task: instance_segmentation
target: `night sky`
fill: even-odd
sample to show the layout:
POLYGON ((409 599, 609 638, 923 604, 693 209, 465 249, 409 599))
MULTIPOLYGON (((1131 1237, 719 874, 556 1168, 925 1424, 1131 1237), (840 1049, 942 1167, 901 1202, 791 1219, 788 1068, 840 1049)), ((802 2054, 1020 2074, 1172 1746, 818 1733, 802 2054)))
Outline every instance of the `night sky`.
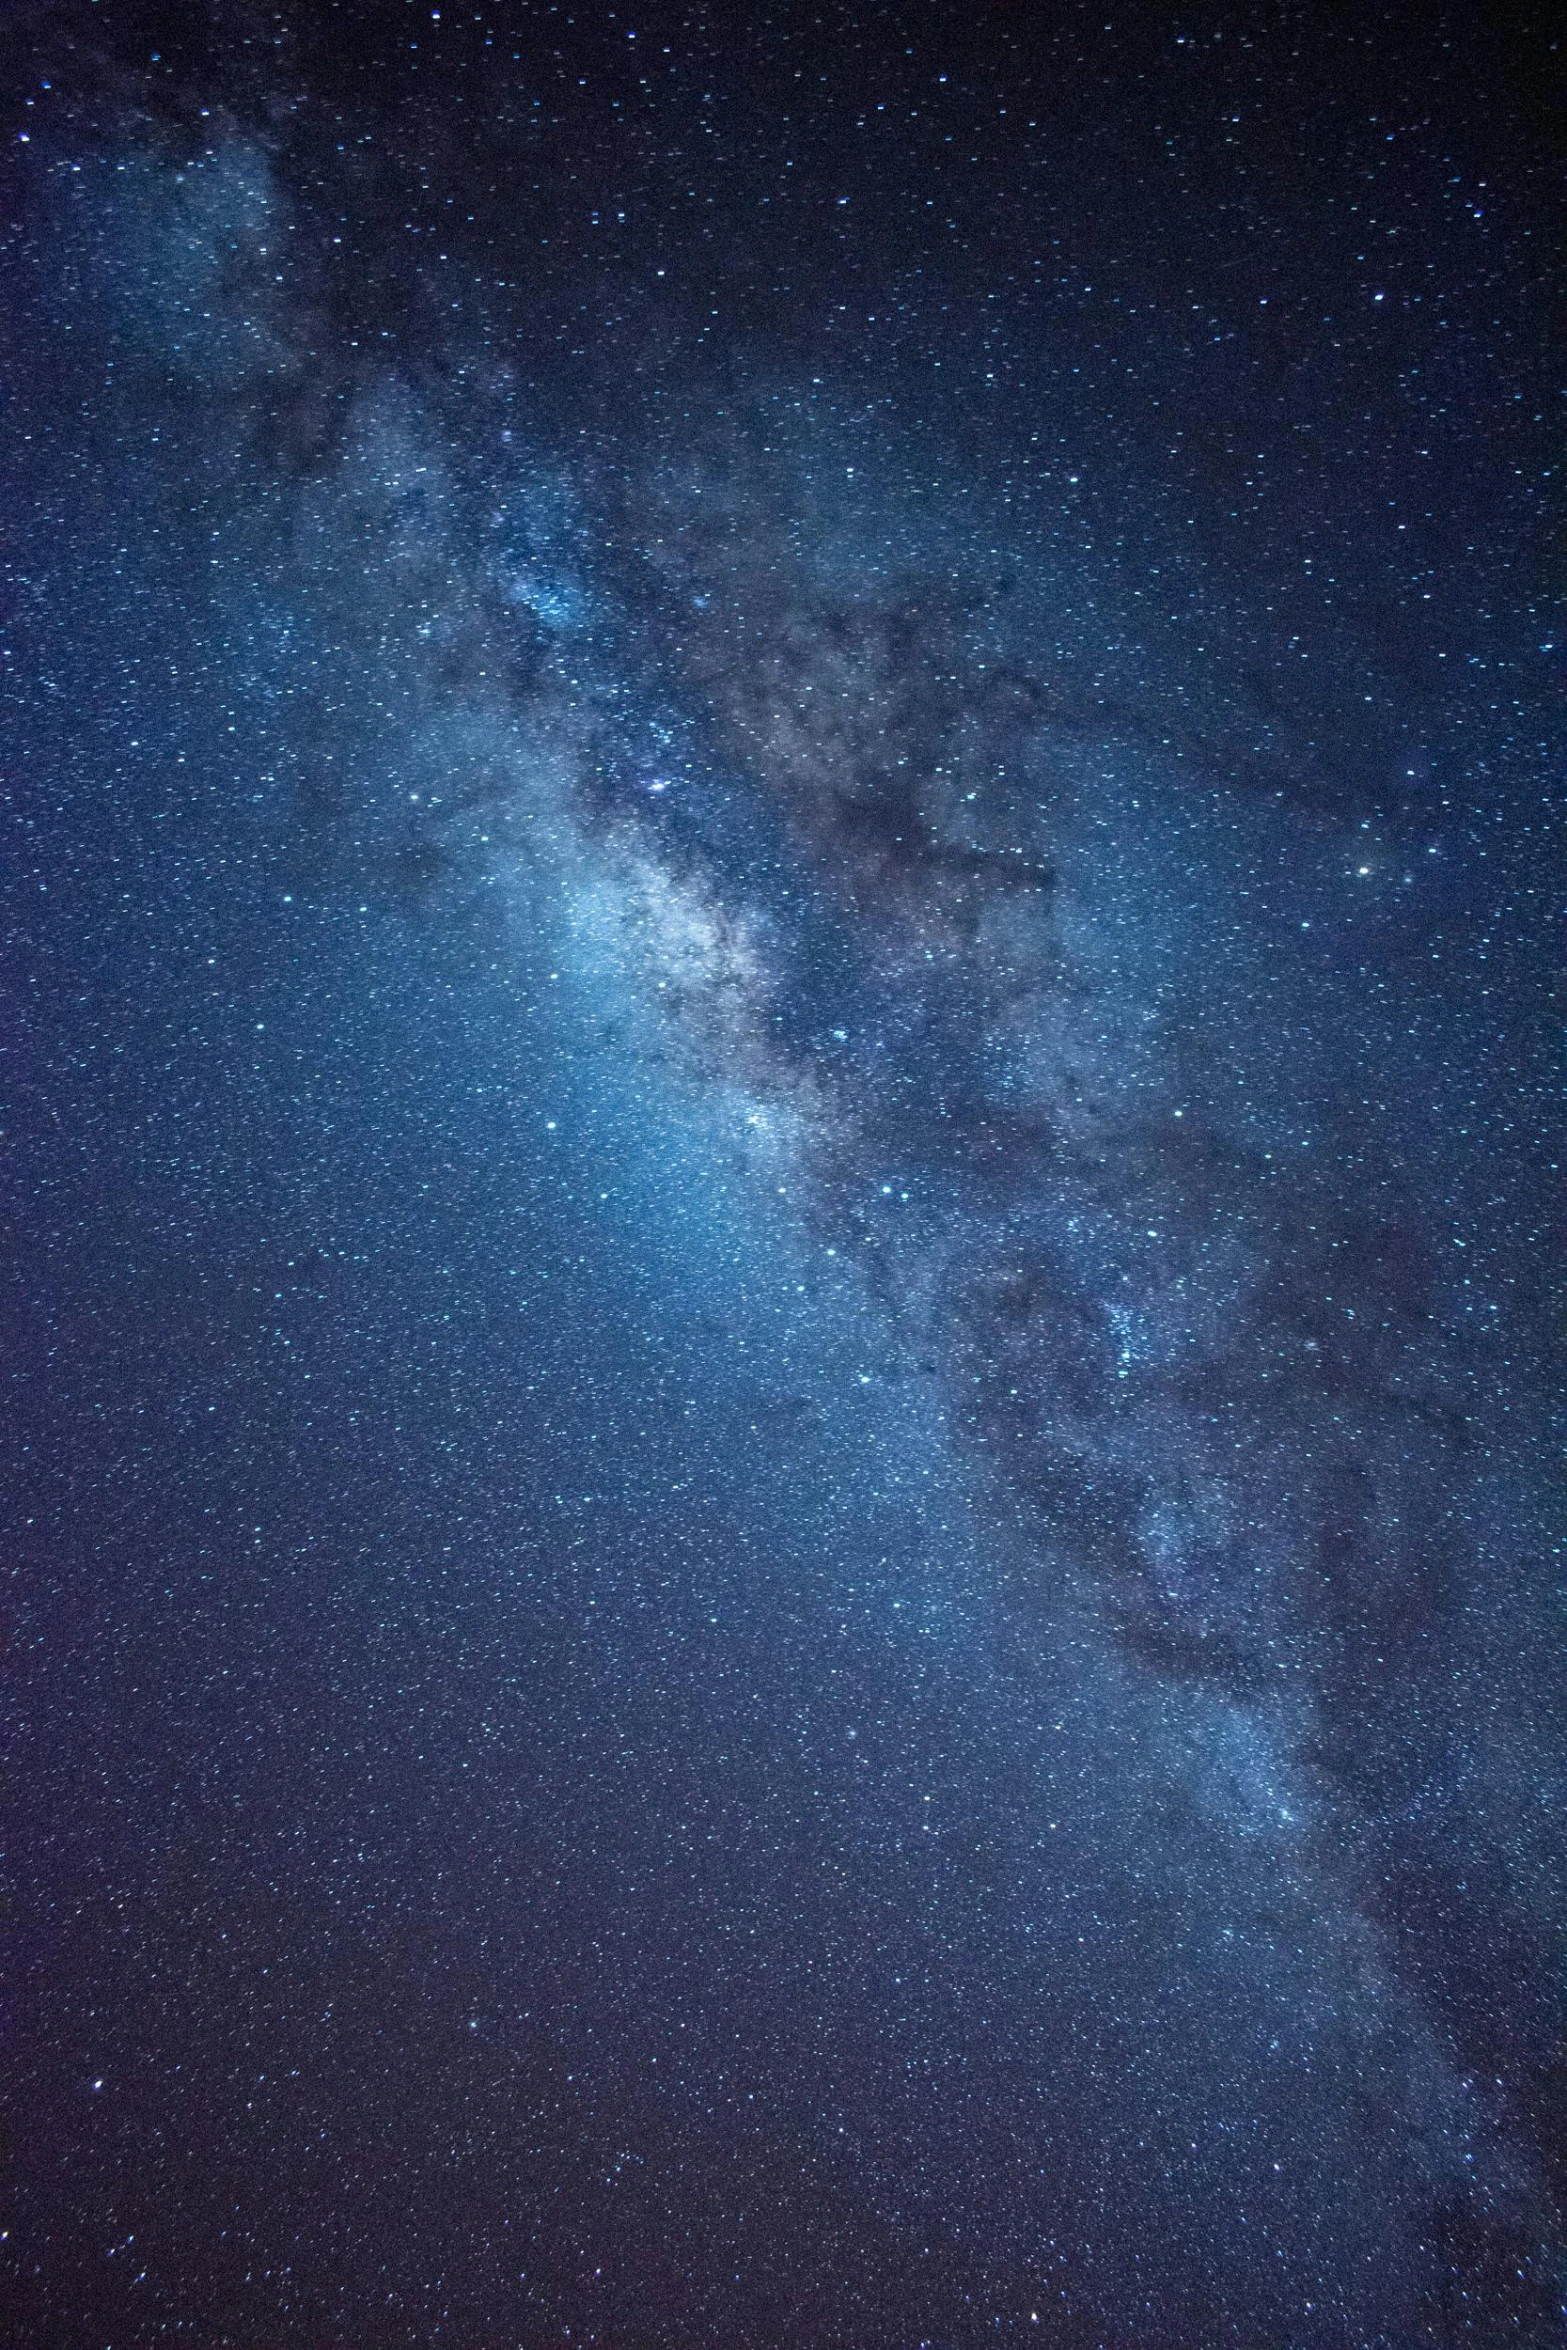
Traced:
POLYGON ((11 3, 4 57, 0 969, 5 1116, 3 1484, 9 1745, 0 2337, 8 2349, 965 2350, 1394 2350, 1567 2342, 1567 1715, 1562 1668, 1561 764, 1562 88, 1553 9, 782 5, 11 3))

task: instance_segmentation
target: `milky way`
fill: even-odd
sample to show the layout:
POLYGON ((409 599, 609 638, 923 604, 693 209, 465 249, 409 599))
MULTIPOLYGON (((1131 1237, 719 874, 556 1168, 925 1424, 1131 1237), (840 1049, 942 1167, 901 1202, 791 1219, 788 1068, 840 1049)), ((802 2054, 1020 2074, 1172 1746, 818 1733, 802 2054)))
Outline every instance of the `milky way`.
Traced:
POLYGON ((7 2092, 26 2161, 7 2246, 17 2343, 498 2343, 1408 2345, 1562 2340, 1559 1031, 1548 1022, 1563 680, 1543 548, 1553 462, 1533 53, 1379 19, 1364 48, 1277 16, 1200 32, 969 12, 766 22, 354 8, 303 30, 255 10, 35 10, 11 82, 6 977, 13 1110, 10 1468, 18 1803, 7 2092))

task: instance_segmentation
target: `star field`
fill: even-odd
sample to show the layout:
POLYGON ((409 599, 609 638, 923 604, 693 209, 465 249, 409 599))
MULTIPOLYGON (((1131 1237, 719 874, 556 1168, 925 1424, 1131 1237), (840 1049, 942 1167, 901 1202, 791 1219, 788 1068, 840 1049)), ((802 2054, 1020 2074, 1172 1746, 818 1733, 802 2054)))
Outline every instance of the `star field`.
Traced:
POLYGON ((9 442, 3 680, 8 1626, 12 1744, 5 2338, 20 2345, 735 2345, 1378 2350, 1563 2339, 1558 910, 1564 670, 1550 542, 1559 455, 1545 26, 1276 9, 1210 21, 1018 11, 147 7, 29 7, 6 72, 9 442))

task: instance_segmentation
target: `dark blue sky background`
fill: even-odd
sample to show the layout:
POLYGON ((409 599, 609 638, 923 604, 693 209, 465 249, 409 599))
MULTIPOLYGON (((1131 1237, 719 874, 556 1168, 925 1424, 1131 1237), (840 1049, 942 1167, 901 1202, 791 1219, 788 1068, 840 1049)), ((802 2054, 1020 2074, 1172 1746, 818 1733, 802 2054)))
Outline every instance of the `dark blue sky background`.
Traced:
POLYGON ((6 2338, 25 2345, 684 2345, 1546 2345, 1562 2337, 1560 1525, 1559 586, 1555 35, 1541 25, 1286 8, 1191 25, 1146 11, 713 12, 132 6, 24 8, 7 73, 4 863, 11 1850, 6 2338))

